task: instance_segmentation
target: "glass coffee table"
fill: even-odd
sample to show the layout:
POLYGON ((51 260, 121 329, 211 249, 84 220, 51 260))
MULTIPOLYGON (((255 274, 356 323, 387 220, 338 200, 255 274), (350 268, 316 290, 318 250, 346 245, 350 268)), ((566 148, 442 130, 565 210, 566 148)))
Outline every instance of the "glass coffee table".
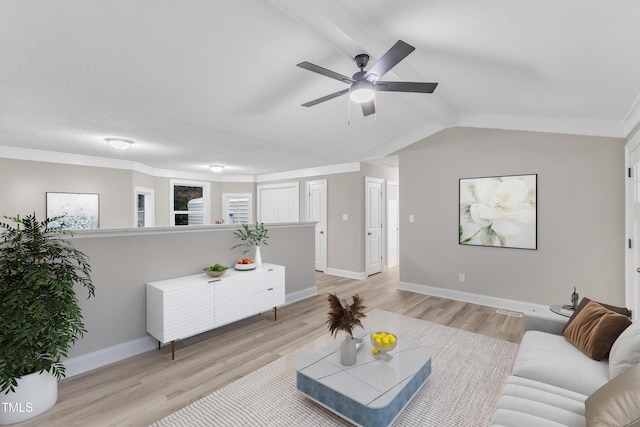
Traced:
POLYGON ((326 346, 318 349, 297 363, 297 387, 299 392, 340 416, 361 426, 387 426, 392 423, 426 382, 431 372, 431 353, 428 349, 399 337, 397 347, 389 353, 393 358, 387 362, 375 358, 371 352, 370 333, 357 334, 363 340, 358 352, 356 365, 344 366, 340 364, 340 345, 343 338, 338 338, 326 346))

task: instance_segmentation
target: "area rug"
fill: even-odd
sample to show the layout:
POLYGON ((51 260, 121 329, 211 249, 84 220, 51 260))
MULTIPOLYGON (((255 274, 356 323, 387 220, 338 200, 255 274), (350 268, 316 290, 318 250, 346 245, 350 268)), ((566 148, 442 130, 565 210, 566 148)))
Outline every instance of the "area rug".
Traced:
MULTIPOLYGON (((384 329, 396 331, 400 339, 409 339, 432 350, 432 373, 424 386, 395 421, 394 426, 489 426, 502 385, 511 371, 518 347, 517 344, 376 309, 371 311, 363 321, 366 330, 384 329)), ((321 406, 299 394, 296 387, 296 362, 316 349, 325 345, 332 339, 327 332, 327 336, 283 355, 278 359, 155 423, 152 427, 233 426, 345 426, 352 425, 321 406)))

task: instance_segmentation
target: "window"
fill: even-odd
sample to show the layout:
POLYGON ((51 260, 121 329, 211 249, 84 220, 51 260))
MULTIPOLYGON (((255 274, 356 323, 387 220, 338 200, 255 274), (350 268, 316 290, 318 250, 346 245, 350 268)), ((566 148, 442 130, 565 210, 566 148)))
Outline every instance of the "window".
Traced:
POLYGON ((222 197, 223 215, 223 219, 227 224, 240 223, 244 223, 248 224, 252 222, 252 193, 223 193, 222 197))
POLYGON ((135 187, 134 214, 134 222, 135 226, 140 228, 145 227, 152 227, 155 225, 154 206, 154 190, 149 188, 139 187, 135 187))
POLYGON ((140 227, 145 227, 145 196, 142 194, 138 194, 137 205, 137 226, 140 227))
POLYGON ((171 180, 170 190, 171 210, 170 225, 174 226, 183 225, 196 225, 209 223, 209 208, 210 204, 209 187, 209 183, 171 180))

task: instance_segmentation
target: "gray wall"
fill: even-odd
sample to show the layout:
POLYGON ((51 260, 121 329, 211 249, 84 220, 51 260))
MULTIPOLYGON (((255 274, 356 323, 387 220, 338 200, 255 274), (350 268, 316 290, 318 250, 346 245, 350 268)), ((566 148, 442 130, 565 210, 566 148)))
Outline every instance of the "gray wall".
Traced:
MULTIPOLYGON (((76 232, 72 245, 89 256, 92 269, 92 278, 96 288, 96 298, 86 299, 87 293, 81 288, 76 289, 88 332, 70 351, 69 357, 74 357, 146 336, 145 282, 201 273, 202 268, 217 263, 232 265, 237 258, 242 257, 242 249, 229 250, 238 241, 233 236, 234 225, 217 227, 190 227, 185 230, 127 230, 117 234, 88 232, 76 232)), ((314 254, 314 224, 268 225, 269 235, 268 245, 261 248, 263 262, 285 265, 286 269, 285 289, 287 295, 307 289, 315 289, 314 254)))
POLYGON ((450 128, 400 151, 400 278, 402 282, 424 285, 541 304, 568 302, 572 287, 576 286, 580 295, 615 304, 624 305, 624 184, 625 176, 624 149, 625 141, 621 139, 588 137, 529 132, 466 128, 450 128), (538 173, 538 250, 526 250, 458 245, 458 180, 461 178, 538 173), (458 273, 466 273, 466 283, 458 283, 458 273), (415 214, 415 223, 409 223, 408 217, 415 214))
MULTIPOLYGON (((116 229, 134 227, 133 214, 134 190, 136 186, 155 189, 155 227, 169 227, 169 177, 154 177, 134 171, 0 158, 0 215, 10 216, 35 212, 38 218, 44 219, 46 214, 45 192, 83 192, 100 194, 100 229, 116 229)), ((305 180, 327 179, 328 215, 328 257, 327 268, 357 273, 364 272, 364 176, 370 176, 398 181, 398 169, 361 163, 361 170, 357 172, 323 175, 283 181, 297 181, 300 185, 300 218, 304 221, 306 217, 305 204, 305 180), (344 222, 342 214, 347 214, 349 219, 344 222)), ((210 182, 211 194, 211 221, 222 218, 221 198, 223 193, 251 193, 253 197, 253 217, 255 222, 257 204, 255 183, 210 182)))
POLYGON ((133 219, 132 171, 41 162, 4 159, 0 157, 0 215, 14 216, 18 214, 24 215, 35 212, 38 219, 44 219, 46 215, 46 192, 98 193, 100 197, 100 228, 120 228, 131 227, 133 219))
POLYGON ((328 254, 327 265, 328 269, 333 269, 356 273, 364 272, 365 257, 364 234, 364 208, 365 180, 366 176, 397 181, 399 177, 398 168, 361 163, 360 171, 326 175, 321 175, 297 179, 266 182, 260 184, 269 184, 285 182, 299 182, 300 218, 303 222, 307 218, 306 205, 306 181, 327 179, 327 250, 328 254), (343 214, 348 214, 348 220, 343 220, 343 214))
MULTIPOLYGON (((38 218, 44 219, 46 214, 46 192, 98 193, 100 197, 100 229, 116 229, 134 227, 134 190, 136 186, 154 189, 155 203, 155 227, 169 226, 169 188, 170 178, 154 177, 138 172, 126 170, 8 159, 0 158, 0 216, 4 215, 11 216, 35 212, 38 218)), ((211 220, 220 219, 222 215, 222 193, 253 193, 253 216, 255 221, 255 183, 210 182, 211 194, 211 220)))

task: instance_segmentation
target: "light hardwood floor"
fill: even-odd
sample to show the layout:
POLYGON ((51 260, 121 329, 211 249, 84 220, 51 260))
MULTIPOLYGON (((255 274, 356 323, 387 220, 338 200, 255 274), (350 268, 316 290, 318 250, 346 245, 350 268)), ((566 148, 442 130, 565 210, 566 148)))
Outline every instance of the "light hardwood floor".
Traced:
POLYGON ((488 307, 398 290, 398 269, 375 275, 365 280, 354 280, 316 273, 317 295, 278 309, 278 320, 274 323, 272 311, 176 343, 176 360, 172 361, 169 345, 92 371, 60 381, 58 403, 46 413, 18 426, 147 426, 221 387, 276 359, 281 355, 328 332, 325 324, 328 308, 326 294, 336 292, 338 296, 345 299, 356 293, 361 295, 368 310, 377 308, 481 334, 519 343, 523 333, 523 319, 496 313, 496 309, 488 307))

